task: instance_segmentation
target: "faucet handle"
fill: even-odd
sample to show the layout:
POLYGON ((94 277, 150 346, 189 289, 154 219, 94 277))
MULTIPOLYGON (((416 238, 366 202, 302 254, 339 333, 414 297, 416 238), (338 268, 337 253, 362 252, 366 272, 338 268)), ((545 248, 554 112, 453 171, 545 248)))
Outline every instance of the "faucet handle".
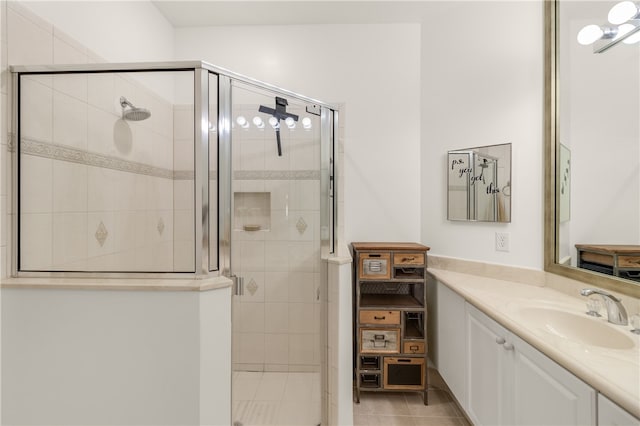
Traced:
POLYGON ((593 294, 598 294, 604 299, 607 311, 608 321, 611 323, 621 325, 628 325, 628 320, 627 313, 622 303, 621 299, 603 290, 591 288, 585 288, 580 291, 580 295, 587 297, 593 294))

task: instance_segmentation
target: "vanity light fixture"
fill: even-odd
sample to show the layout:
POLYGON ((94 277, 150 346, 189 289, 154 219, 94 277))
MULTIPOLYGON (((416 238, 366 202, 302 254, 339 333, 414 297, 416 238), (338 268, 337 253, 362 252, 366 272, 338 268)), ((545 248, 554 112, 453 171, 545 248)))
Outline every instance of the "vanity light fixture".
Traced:
POLYGON ((627 44, 631 44, 640 41, 640 8, 636 2, 626 0, 618 3, 612 7, 608 15, 608 20, 612 25, 597 25, 593 24, 583 27, 579 32, 577 36, 578 42, 583 45, 593 45, 593 53, 601 53, 616 45, 621 42, 627 44))
POLYGON ((253 123, 258 129, 262 129, 266 126, 265 125, 263 121, 259 116, 255 116, 252 121, 253 121, 253 123))
POLYGON ((248 122, 244 116, 238 116, 236 120, 237 124, 243 128, 246 129, 249 127, 249 123, 248 122))
POLYGON ((628 21, 639 17, 640 13, 640 9, 637 4, 632 1, 623 1, 618 3, 612 7, 608 14, 608 21, 615 25, 619 25, 624 23, 628 21))
POLYGON ((289 129, 294 129, 296 126, 295 120, 293 118, 289 117, 288 116, 285 120, 285 123, 289 129))
POLYGON ((302 120, 302 124, 304 129, 307 130, 311 129, 312 125, 311 119, 308 117, 304 117, 302 120))
POLYGON ((270 117, 269 119, 269 123, 274 129, 278 129, 280 127, 279 120, 274 117, 270 117))

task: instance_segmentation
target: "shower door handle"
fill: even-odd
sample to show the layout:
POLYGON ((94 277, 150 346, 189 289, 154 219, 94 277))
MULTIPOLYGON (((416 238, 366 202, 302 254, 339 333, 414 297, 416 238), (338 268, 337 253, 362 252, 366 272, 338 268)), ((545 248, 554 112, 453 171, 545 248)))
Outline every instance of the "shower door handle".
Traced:
POLYGON ((238 296, 243 296, 244 294, 244 278, 235 275, 231 275, 230 278, 232 279, 234 286, 234 294, 238 296))

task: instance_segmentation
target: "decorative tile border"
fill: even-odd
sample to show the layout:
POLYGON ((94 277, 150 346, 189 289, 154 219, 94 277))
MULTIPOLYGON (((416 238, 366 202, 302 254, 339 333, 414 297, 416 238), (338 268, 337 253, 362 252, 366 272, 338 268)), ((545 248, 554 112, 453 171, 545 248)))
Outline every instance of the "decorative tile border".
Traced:
POLYGON ((246 171, 234 171, 234 179, 239 180, 320 180, 320 170, 304 170, 292 171, 282 170, 284 171, 274 170, 256 171, 248 170, 246 171))
POLYGON ((20 153, 25 154, 32 155, 56 160, 63 161, 132 173, 140 174, 169 179, 174 179, 174 174, 173 170, 157 167, 142 163, 122 159, 106 155, 93 153, 83 150, 67 146, 51 143, 47 143, 29 139, 23 138, 20 145, 20 153))
MULTIPOLYGON (((173 170, 149 165, 102 154, 95 153, 63 145, 23 138, 20 145, 20 153, 61 161, 64 161, 96 167, 175 180, 193 180, 195 175, 193 170, 173 170)), ((245 171, 234 171, 234 180, 320 180, 320 170, 298 170, 294 171, 282 170, 268 170, 262 171, 249 170, 245 171)), ((209 179, 213 181, 217 180, 217 172, 212 169, 209 173, 209 179)), ((9 151, 13 153, 14 147, 9 145, 9 151)))

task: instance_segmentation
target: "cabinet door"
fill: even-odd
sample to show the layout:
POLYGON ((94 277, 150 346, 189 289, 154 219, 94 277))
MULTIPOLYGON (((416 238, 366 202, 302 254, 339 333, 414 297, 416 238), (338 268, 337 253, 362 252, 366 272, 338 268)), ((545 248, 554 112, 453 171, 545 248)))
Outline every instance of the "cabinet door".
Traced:
POLYGON ((503 328, 471 305, 467 303, 467 368, 468 374, 466 411, 473 423, 478 426, 485 425, 505 425, 510 423, 505 416, 506 411, 510 405, 509 379, 511 375, 512 360, 508 358, 513 353, 504 349, 503 345, 509 333, 503 328))
POLYGON ((597 400, 598 408, 598 420, 597 424, 600 426, 636 426, 640 425, 640 419, 636 418, 601 394, 598 394, 597 400))
POLYGON ((513 344, 514 359, 513 374, 513 425, 579 425, 584 426, 595 425, 596 415, 596 391, 559 365, 525 342, 512 334, 510 339, 513 344))
POLYGON ((436 361, 438 371, 460 404, 464 404, 466 400, 466 337, 465 300, 445 285, 438 282, 437 287, 435 311, 437 315, 436 326, 437 343, 436 348, 436 361))

